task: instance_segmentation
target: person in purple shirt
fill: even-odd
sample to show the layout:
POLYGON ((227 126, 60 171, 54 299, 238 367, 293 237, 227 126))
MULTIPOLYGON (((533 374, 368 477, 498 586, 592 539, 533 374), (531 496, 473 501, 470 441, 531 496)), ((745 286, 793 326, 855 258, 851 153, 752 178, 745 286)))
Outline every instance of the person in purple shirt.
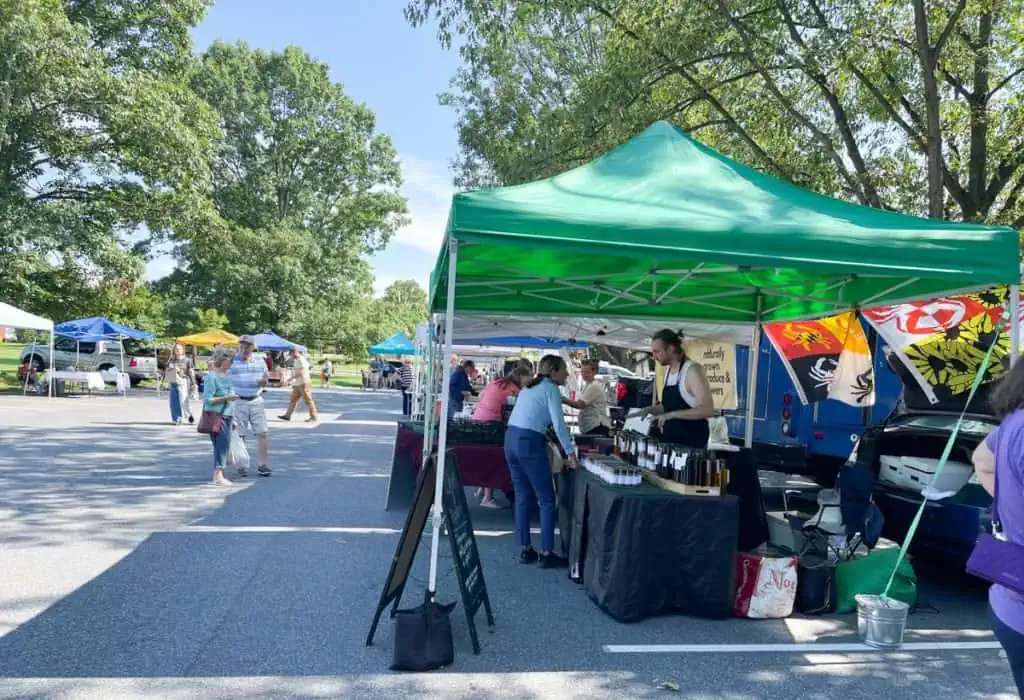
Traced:
MULTIPOLYGON (((989 494, 995 496, 996 479, 999 483, 998 514, 1005 540, 1024 546, 1024 362, 1019 362, 993 392, 989 402, 1001 423, 974 452, 973 461, 978 480, 989 494)), ((1004 649, 1020 695, 1024 697, 1024 595, 995 583, 989 589, 989 604, 995 636, 1004 649)))

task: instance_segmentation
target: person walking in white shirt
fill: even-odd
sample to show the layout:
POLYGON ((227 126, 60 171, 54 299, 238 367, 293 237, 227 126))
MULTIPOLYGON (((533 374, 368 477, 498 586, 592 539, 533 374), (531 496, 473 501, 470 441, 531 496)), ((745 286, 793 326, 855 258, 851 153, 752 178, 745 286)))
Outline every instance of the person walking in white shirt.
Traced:
POLYGON ((310 363, 298 349, 292 349, 291 354, 293 372, 291 397, 287 411, 278 417, 282 420, 289 422, 300 400, 306 401, 310 415, 306 422, 313 423, 318 422, 318 412, 311 394, 312 384, 310 363))

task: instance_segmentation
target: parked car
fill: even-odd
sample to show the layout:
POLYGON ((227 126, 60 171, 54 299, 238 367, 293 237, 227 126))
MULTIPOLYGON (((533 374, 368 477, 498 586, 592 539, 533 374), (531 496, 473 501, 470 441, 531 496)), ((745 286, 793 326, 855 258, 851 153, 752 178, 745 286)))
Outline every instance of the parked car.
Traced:
MULTIPOLYGON (((157 377, 157 360, 151 345, 138 341, 125 340, 123 345, 119 340, 106 340, 95 342, 77 342, 73 339, 57 337, 54 344, 55 356, 53 364, 58 370, 73 366, 84 371, 102 371, 121 368, 123 350, 124 371, 129 375, 132 386, 136 386, 145 379, 157 377)), ((51 367, 50 349, 45 345, 25 345, 22 350, 19 362, 24 363, 26 359, 31 359, 32 365, 39 372, 51 367)))
MULTIPOLYGON (((903 541, 924 497, 920 493, 931 481, 934 470, 964 406, 965 395, 940 405, 931 405, 911 378, 904 377, 904 404, 888 420, 865 430, 848 461, 871 469, 875 476, 874 498, 885 518, 884 536, 898 542, 903 541)), ((975 397, 961 426, 947 463, 939 479, 938 490, 953 493, 949 497, 928 502, 910 551, 948 561, 959 566, 965 563, 981 533, 991 529, 991 512, 992 500, 973 474, 971 456, 975 448, 999 424, 988 407, 987 391, 983 387, 975 397)))

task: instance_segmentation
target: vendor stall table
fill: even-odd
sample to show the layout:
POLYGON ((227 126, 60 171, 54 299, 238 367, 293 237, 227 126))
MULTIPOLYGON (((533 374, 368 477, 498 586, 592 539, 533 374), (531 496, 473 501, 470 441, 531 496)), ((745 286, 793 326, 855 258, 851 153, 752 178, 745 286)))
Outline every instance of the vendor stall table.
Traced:
MULTIPOLYGON (((465 486, 474 486, 499 489, 510 496, 513 492, 511 478, 505 459, 503 443, 503 426, 499 426, 502 434, 489 444, 459 442, 458 431, 453 430, 453 440, 448 443, 457 456, 460 479, 465 486)), ((386 510, 404 510, 411 505, 419 472, 422 465, 423 425, 422 421, 399 421, 388 488, 386 510)))
POLYGON ((739 521, 738 499, 733 496, 683 496, 645 484, 638 486, 614 486, 583 470, 562 473, 559 497, 559 524, 562 533, 570 533, 568 550, 571 576, 582 580, 589 597, 603 610, 619 622, 633 622, 661 614, 680 613, 709 618, 725 618, 733 615, 734 567, 739 521))
POLYGON ((104 391, 106 387, 103 377, 100 372, 70 371, 72 370, 59 370, 52 373, 55 381, 61 381, 67 384, 75 384, 83 386, 88 391, 104 391))

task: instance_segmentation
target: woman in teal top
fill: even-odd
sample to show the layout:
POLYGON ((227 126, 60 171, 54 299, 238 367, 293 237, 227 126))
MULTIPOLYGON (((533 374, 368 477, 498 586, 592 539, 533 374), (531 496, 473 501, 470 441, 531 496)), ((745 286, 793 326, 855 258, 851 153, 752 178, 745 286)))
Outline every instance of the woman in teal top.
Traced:
POLYGON ((233 483, 225 477, 224 472, 231 443, 233 408, 233 404, 238 398, 233 392, 231 380, 228 375, 233 359, 232 350, 220 347, 214 354, 210 367, 211 371, 204 377, 203 410, 220 413, 222 417, 221 428, 219 432, 210 436, 214 449, 214 484, 220 486, 229 486, 233 483))

